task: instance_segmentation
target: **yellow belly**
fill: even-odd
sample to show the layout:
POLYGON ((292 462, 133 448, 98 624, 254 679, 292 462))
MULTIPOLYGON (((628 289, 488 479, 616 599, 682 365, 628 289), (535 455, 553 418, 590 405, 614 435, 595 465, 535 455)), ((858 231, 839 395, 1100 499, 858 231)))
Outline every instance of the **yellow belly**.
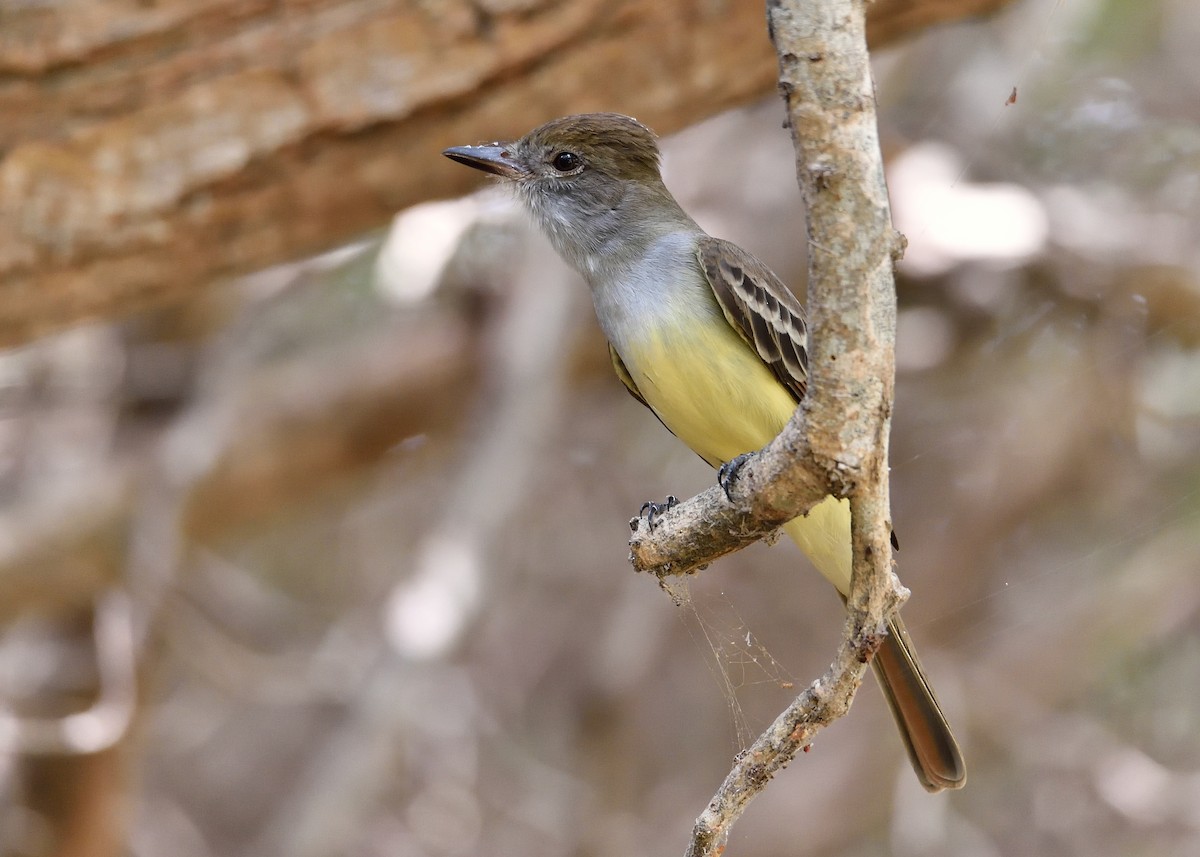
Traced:
MULTIPOLYGON (((745 341, 721 317, 701 331, 693 330, 684 338, 673 331, 658 331, 635 344, 621 355, 644 399, 671 431, 713 467, 744 453, 761 449, 780 432, 796 408, 792 396, 745 341)), ((848 593, 851 564, 849 503, 829 498, 783 528, 826 578, 844 594, 848 593)))
POLYGON ((796 408, 792 397, 751 349, 721 318, 720 323, 681 337, 672 331, 656 333, 639 343, 625 361, 644 399, 671 431, 714 467, 740 454, 761 448, 779 433, 796 408))

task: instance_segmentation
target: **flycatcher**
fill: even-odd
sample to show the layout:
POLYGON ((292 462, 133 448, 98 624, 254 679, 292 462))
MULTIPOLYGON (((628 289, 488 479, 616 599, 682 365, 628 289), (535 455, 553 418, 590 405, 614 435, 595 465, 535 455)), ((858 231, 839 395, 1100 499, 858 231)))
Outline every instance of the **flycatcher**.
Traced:
MULTIPOLYGON (((734 244, 707 235, 680 207, 661 179, 658 143, 649 128, 621 114, 601 113, 557 118, 513 142, 449 148, 443 153, 452 160, 505 178, 540 224, 559 254, 580 273, 590 288, 598 320, 608 340, 614 370, 629 392, 714 468, 766 445, 783 429, 805 392, 807 381, 807 332, 803 309, 795 297, 763 263, 734 244)), ((921 783, 930 792, 965 784, 965 763, 898 614, 889 621, 889 633, 872 664, 921 783)), ((848 595, 852 566, 849 504, 831 496, 783 528, 844 597, 848 595)))

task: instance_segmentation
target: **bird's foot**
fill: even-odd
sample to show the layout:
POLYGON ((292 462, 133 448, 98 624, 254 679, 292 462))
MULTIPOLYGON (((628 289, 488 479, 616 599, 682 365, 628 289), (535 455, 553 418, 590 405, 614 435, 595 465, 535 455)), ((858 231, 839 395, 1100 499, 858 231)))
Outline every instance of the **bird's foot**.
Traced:
POLYGON ((643 504, 639 512, 639 516, 631 521, 632 529, 637 530, 639 521, 645 518, 647 530, 652 532, 655 526, 657 517, 675 507, 680 501, 673 495, 668 495, 663 503, 648 501, 643 504))
POLYGON ((717 481, 728 499, 732 504, 731 487, 742 466, 753 457, 754 453, 747 452, 740 455, 721 465, 718 471, 717 481))

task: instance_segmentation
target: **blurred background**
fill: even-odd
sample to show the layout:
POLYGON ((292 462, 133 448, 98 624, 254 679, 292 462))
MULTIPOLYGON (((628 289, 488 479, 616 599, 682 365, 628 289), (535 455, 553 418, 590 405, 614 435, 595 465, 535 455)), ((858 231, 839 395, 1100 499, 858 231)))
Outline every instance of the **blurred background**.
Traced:
MULTIPOLYGON (((842 622, 838 600, 790 544, 753 546, 666 592, 627 565, 627 522, 645 499, 695 494, 715 478, 613 378, 585 290, 499 190, 422 203, 371 225, 337 198, 294 187, 280 205, 298 234, 319 210, 344 227, 336 246, 243 275, 279 210, 267 206, 198 248, 156 238, 140 220, 98 221, 108 160, 70 161, 122 104, 91 96, 64 143, 4 140, 0 207, 50 263, 136 236, 120 267, 88 269, 88 282, 125 290, 120 302, 44 283, 5 291, 10 308, 53 297, 61 323, 31 322, 0 355, 0 850, 3 855, 677 855, 735 755, 831 660, 842 622), (78 207, 17 205, 33 164, 49 165, 78 207), (205 286, 145 301, 159 278, 158 258, 183 281, 202 269, 205 286), (65 239, 71 216, 104 234, 65 239)), ((899 576, 914 593, 903 613, 969 760, 965 790, 929 797, 918 786, 874 686, 754 802, 734 830, 727 853, 741 855, 1188 855, 1200 853, 1200 132, 1200 6, 1183 0, 1015 0, 989 17, 911 31, 873 55, 895 223, 910 243, 899 272, 898 377, 891 461, 899 576)), ((535 62, 470 85, 423 120, 441 142, 370 161, 377 189, 392 173, 463 189, 478 178, 439 156, 440 147, 518 133, 560 113, 600 107, 634 113, 664 131, 666 182, 706 229, 754 251, 803 297, 805 231, 782 108, 768 81, 700 103, 614 65, 591 99, 570 102, 535 62), (522 93, 521 127, 498 127, 506 104, 522 93)), ((166 138, 142 139, 149 194, 186 173, 210 184, 134 204, 197 224, 229 193, 247 195, 300 165, 361 163, 380 130, 348 120, 351 153, 329 127, 276 149, 236 151, 243 126, 207 126, 209 158, 175 162, 166 138), (203 172, 227 155, 237 174, 203 172)), ((71 51, 69 3, 0 3, 5 104, 34 104, 58 66, 40 68, 14 33, 23 25, 71 51)), ((556 4, 487 2, 474 7, 473 33, 487 43, 554 13, 556 4)), ((150 38, 129 20, 179 33, 180 4, 105 4, 117 39, 150 38)), ((336 34, 369 4, 311 2, 281 6, 336 34)), ((396 33, 423 14, 398 3, 396 33)), ((210 91, 197 108, 219 114, 223 103, 210 91)), ((230 41, 229 64, 255 52, 230 41)), ((703 61, 679 87, 701 87, 703 61)), ((753 49, 773 64, 764 32, 753 49)), ((640 25, 627 9, 612 27, 640 25)))

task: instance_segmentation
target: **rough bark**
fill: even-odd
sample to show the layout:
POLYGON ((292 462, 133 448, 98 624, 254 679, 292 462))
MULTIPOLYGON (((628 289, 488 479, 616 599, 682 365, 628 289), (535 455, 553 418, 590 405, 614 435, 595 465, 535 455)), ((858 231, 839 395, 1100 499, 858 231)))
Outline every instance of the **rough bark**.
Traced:
MULTIPOLYGON (((885 620, 907 596, 891 571, 888 447, 894 387, 896 302, 893 266, 904 239, 892 228, 865 35, 864 0, 768 0, 768 19, 779 60, 780 90, 786 102, 796 157, 796 172, 807 209, 810 382, 806 396, 784 432, 749 465, 751 486, 734 481, 733 504, 712 490, 691 503, 693 522, 723 508, 721 528, 706 524, 701 533, 682 533, 669 511, 660 525, 675 542, 688 545, 688 561, 707 559, 697 537, 708 541, 710 556, 726 552, 736 533, 766 530, 804 511, 826 493, 850 499, 854 565, 842 642, 830 668, 795 699, 738 759, 694 827, 688 857, 721 854, 731 827, 750 800, 822 730, 847 712, 885 632, 885 620), (767 513, 766 519, 730 517, 730 504, 767 513), (744 492, 749 487, 768 492, 767 500, 751 501, 744 492)), ((635 533, 634 551, 655 541, 656 532, 635 533)), ((666 553, 669 570, 683 569, 666 553)))
MULTIPOLYGON (((776 76, 760 4, 744 2, 549 0, 171 0, 62 0, 0 11, 0 315, 0 344, 14 343, 83 318, 114 315, 181 298, 214 281, 322 250, 384 223, 398 209, 421 200, 464 192, 474 180, 464 171, 440 167, 435 152, 488 130, 516 134, 553 115, 602 108, 633 113, 664 133, 769 92, 776 76)), ((923 25, 992 10, 1007 0, 885 0, 871 6, 877 45, 923 25)))

